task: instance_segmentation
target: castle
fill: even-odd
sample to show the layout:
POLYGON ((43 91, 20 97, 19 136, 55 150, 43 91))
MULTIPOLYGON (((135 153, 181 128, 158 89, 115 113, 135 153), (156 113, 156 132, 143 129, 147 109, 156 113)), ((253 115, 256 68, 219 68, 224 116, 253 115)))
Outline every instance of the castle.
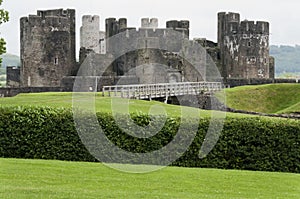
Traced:
POLYGON ((7 87, 31 87, 72 88, 75 80, 80 75, 78 72, 81 65, 86 64, 92 67, 86 75, 85 81, 90 82, 94 86, 95 79, 100 86, 118 84, 161 83, 191 81, 211 81, 209 72, 204 65, 207 61, 206 53, 208 53, 218 68, 225 83, 231 79, 261 79, 270 80, 274 79, 274 59, 269 54, 269 22, 240 21, 239 13, 218 13, 218 39, 217 43, 203 39, 190 39, 190 26, 189 21, 185 20, 178 21, 174 20, 166 22, 166 28, 158 28, 158 19, 142 18, 141 23, 141 28, 127 27, 127 19, 123 18, 119 19, 109 18, 105 20, 105 31, 100 30, 100 17, 87 15, 82 17, 82 26, 80 30, 80 45, 79 62, 76 62, 75 16, 75 9, 58 9, 56 10, 37 11, 36 15, 20 18, 21 64, 20 68, 7 67, 7 87), (202 66, 196 72, 192 64, 182 55, 190 53, 196 58, 194 62, 202 66), (119 55, 115 52, 121 49, 130 49, 133 44, 141 48, 119 55), (117 44, 109 39, 119 34, 126 38, 117 44), (165 50, 153 48, 158 44, 169 47, 165 50), (204 48, 199 48, 196 44, 200 44, 204 48))

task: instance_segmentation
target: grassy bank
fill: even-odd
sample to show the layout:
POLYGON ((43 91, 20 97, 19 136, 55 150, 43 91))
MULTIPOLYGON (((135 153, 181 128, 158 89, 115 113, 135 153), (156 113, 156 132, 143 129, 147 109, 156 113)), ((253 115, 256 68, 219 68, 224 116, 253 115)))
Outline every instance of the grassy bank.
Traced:
MULTIPOLYGON (((271 85, 248 86, 244 86, 226 89, 226 105, 229 107, 240 110, 253 111, 257 112, 270 113, 285 113, 300 112, 300 84, 269 84, 271 85)), ((218 97, 221 98, 221 96, 218 97)))
MULTIPOLYGON (((201 110, 189 107, 182 107, 174 105, 165 104, 157 101, 131 100, 119 98, 102 97, 102 93, 97 93, 95 99, 95 108, 96 112, 107 112, 109 113, 113 111, 122 113, 124 110, 123 108, 127 106, 129 107, 129 112, 133 113, 137 112, 148 113, 154 105, 159 108, 156 109, 164 109, 167 115, 176 117, 181 115, 182 109, 183 109, 192 114, 199 113, 201 117, 210 117, 212 112, 211 111, 201 110)), ((62 108, 60 107, 68 108, 72 108, 72 98, 73 94, 64 92, 63 93, 57 92, 49 92, 45 93, 38 93, 20 94, 14 97, 8 98, 0 98, 0 106, 47 106, 57 108, 62 108)), ((248 115, 227 113, 227 116, 234 117, 252 117, 248 115)), ((85 101, 92 98, 85 97, 90 95, 87 93, 84 98, 83 104, 90 102, 85 101)), ((155 108, 151 110, 155 112, 155 108)), ((94 95, 93 92, 89 94, 94 95)), ((160 114, 165 112, 160 112, 158 111, 160 114)))

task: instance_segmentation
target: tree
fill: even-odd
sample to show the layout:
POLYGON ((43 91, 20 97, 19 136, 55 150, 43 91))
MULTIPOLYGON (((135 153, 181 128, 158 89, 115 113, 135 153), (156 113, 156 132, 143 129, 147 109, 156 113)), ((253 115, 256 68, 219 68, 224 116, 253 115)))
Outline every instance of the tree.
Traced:
MULTIPOLYGON (((3 23, 8 22, 9 18, 9 14, 8 11, 4 10, 5 9, 0 9, 0 26, 3 23)), ((6 45, 5 47, 6 43, 5 40, 2 38, 0 38, 0 55, 4 54, 5 52, 6 54, 6 45)), ((0 7, 2 4, 3 0, 0 0, 0 7)), ((1 67, 2 59, 2 58, 0 58, 0 65, 1 67)))

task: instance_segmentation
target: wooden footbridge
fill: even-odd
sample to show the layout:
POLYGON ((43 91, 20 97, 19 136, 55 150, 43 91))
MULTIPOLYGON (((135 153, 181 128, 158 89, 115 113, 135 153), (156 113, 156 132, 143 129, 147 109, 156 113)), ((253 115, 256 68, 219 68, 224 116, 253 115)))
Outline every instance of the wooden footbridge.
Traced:
POLYGON ((179 82, 175 83, 170 83, 148 84, 124 85, 104 86, 102 90, 102 95, 110 97, 117 97, 133 99, 148 99, 150 100, 156 98, 167 98, 172 96, 193 95, 197 95, 202 94, 208 92, 215 92, 219 91, 223 89, 223 84, 220 82, 179 82))

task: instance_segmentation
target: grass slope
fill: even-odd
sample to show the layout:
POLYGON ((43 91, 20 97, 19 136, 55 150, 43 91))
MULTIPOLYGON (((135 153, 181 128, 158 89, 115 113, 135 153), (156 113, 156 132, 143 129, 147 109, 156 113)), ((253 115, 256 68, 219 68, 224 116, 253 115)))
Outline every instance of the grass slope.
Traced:
POLYGON ((248 86, 244 86, 226 89, 225 91, 226 95, 226 104, 227 106, 235 109, 267 113, 285 113, 300 112, 300 84, 268 84, 270 85, 248 86))
MULTIPOLYGON (((189 107, 182 107, 174 105, 170 105, 155 101, 133 100, 129 100, 120 98, 116 98, 102 97, 101 93, 97 93, 95 100, 95 106, 96 112, 111 112, 113 106, 113 110, 117 112, 125 112, 124 107, 129 106, 129 112, 138 112, 149 113, 149 111, 159 114, 163 114, 162 109, 164 109, 167 114, 172 117, 172 116, 176 117, 181 115, 182 110, 184 110, 192 115, 197 113, 197 116, 206 117, 210 117, 213 112, 209 111, 201 110, 189 107)), ((20 94, 14 97, 8 98, 0 98, 0 106, 46 106, 59 108, 61 107, 68 108, 72 108, 72 93, 46 92, 48 93, 38 93, 20 94)), ((88 100, 93 98, 89 98, 87 92, 82 99, 81 105, 92 103, 88 100)), ((227 113, 227 116, 232 117, 252 117, 249 115, 227 113)), ((91 92, 90 95, 95 95, 91 92)))
POLYGON ((270 198, 293 198, 297 199, 300 198, 300 174, 257 172, 207 169, 194 169, 170 167, 154 172, 146 174, 129 174, 116 171, 98 163, 87 163, 35 160, 0 159, 0 198, 139 198, 212 198, 214 199, 219 198, 262 198, 266 199, 270 198))
POLYGON ((282 113, 300 113, 300 102, 298 103, 297 103, 287 108, 280 111, 282 113))

